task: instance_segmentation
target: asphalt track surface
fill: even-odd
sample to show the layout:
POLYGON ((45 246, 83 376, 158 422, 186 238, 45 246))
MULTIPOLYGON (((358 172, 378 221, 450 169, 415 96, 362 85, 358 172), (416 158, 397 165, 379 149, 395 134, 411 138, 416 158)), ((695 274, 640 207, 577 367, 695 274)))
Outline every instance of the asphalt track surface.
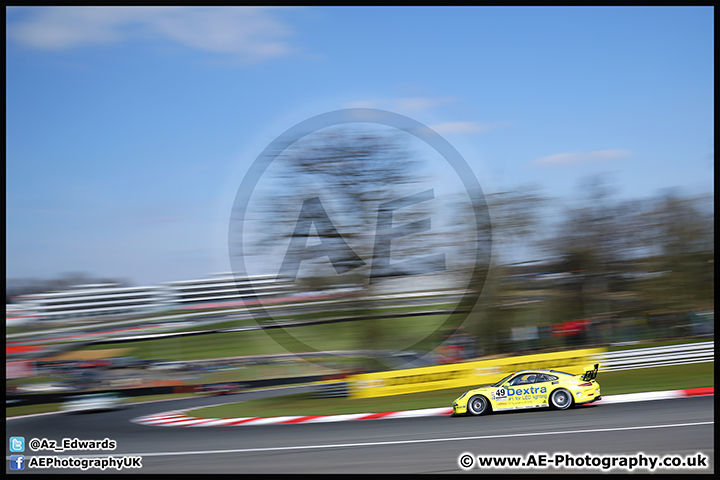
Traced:
MULTIPOLYGON (((178 474, 262 473, 267 474, 325 473, 330 474, 357 473, 369 474, 392 473, 556 473, 605 473, 600 467, 572 468, 537 467, 481 469, 476 465, 467 471, 459 466, 459 457, 467 453, 476 459, 482 455, 511 455, 546 454, 552 459, 556 454, 595 455, 663 456, 668 455, 693 456, 699 453, 707 457, 707 467, 698 469, 656 469, 655 473, 714 473, 714 396, 694 397, 615 404, 594 404, 564 411, 537 410, 501 413, 480 417, 426 417, 329 423, 227 427, 160 427, 132 423, 130 419, 168 410, 251 399, 300 391, 304 386, 267 392, 249 392, 223 397, 206 397, 131 405, 120 410, 94 413, 41 415, 6 420, 6 453, 10 436, 24 436, 27 444, 34 438, 60 441, 64 438, 87 440, 115 439, 117 446, 113 451, 25 451, 26 462, 33 456, 45 455, 63 457, 141 456, 142 468, 121 470, 127 474, 158 473, 178 474)), ((6 472, 14 475, 28 473, 118 473, 114 470, 54 469, 11 471, 7 462, 6 472)), ((637 467, 631 473, 647 473, 651 470, 637 467)), ((613 469, 607 473, 629 473, 627 469, 613 469)))

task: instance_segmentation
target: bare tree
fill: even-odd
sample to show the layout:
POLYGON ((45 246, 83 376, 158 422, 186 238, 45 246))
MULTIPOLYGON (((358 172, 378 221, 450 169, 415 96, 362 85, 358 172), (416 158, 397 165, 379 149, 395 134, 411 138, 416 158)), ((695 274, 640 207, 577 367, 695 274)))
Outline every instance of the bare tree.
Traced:
POLYGON ((90 284, 111 284, 118 287, 131 286, 127 280, 107 277, 95 277, 83 272, 68 272, 57 277, 48 279, 30 278, 23 278, 7 279, 6 284, 6 303, 13 303, 13 297, 25 295, 43 293, 66 290, 76 286, 90 284))
MULTIPOLYGON (((406 283, 418 275, 435 273, 453 275, 448 269, 447 252, 462 244, 461 237, 446 234, 456 227, 451 221, 448 203, 440 198, 427 174, 425 156, 406 134, 385 130, 343 127, 315 132, 295 142, 278 155, 263 182, 268 185, 256 207, 264 221, 262 233, 251 249, 257 254, 274 251, 277 276, 304 288, 312 278, 312 284, 324 286, 352 284, 362 292, 359 297, 367 298, 384 291, 393 281, 406 283)), ((363 321, 358 323, 358 344, 362 349, 397 348, 396 332, 389 321, 363 321)), ((354 302, 353 314, 372 316, 372 300, 354 302)))

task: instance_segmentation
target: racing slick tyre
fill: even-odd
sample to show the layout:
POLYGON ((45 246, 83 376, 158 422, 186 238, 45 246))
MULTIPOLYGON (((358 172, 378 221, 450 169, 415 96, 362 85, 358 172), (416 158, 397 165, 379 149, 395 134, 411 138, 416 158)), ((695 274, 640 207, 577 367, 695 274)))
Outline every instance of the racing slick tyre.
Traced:
POLYGON ((468 400, 467 407, 467 411, 472 415, 478 416, 486 413, 489 409, 489 402, 483 395, 477 395, 472 397, 468 400))
POLYGON ((550 404, 552 408, 560 410, 564 410, 568 408, 572 405, 573 401, 572 395, 565 389, 561 388, 553 391, 550 397, 550 404))

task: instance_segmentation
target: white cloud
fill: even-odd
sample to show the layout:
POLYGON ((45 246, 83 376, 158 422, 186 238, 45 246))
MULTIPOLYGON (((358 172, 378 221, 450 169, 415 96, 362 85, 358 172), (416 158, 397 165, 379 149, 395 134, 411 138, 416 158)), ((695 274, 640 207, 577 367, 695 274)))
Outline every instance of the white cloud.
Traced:
POLYGON ((428 110, 434 107, 456 101, 456 99, 449 97, 404 97, 406 98, 371 100, 364 100, 346 103, 347 108, 374 108, 400 112, 415 113, 428 110))
POLYGON ((454 102, 456 99, 449 97, 409 97, 407 98, 402 98, 395 100, 395 102, 399 110, 418 111, 423 111, 442 105, 454 102))
POLYGON ((244 60, 257 60, 286 55, 294 51, 286 40, 293 32, 273 14, 273 9, 249 7, 115 7, 55 7, 24 9, 14 9, 8 14, 7 33, 8 38, 31 48, 46 50, 64 50, 86 46, 104 45, 140 39, 164 39, 195 49, 212 52, 231 54, 244 60))
MULTIPOLYGON (((445 104, 456 102, 458 98, 448 97, 409 97, 405 98, 372 100, 364 100, 346 103, 346 108, 374 108, 402 113, 410 115, 414 113, 420 113, 445 104)), ((494 122, 485 122, 457 121, 455 122, 448 122, 432 125, 430 128, 434 131, 441 134, 447 133, 480 135, 489 133, 498 129, 510 127, 511 123, 506 121, 494 122)))
POLYGON ((629 156, 630 152, 622 149, 609 149, 607 150, 602 150, 586 152, 579 152, 579 151, 560 153, 535 159, 531 164, 537 167, 560 166, 592 162, 616 160, 629 156))
POLYGON ((457 122, 450 122, 439 124, 432 126, 432 129, 439 133, 479 134, 486 134, 501 128, 506 128, 510 126, 510 122, 481 122, 459 121, 457 122))

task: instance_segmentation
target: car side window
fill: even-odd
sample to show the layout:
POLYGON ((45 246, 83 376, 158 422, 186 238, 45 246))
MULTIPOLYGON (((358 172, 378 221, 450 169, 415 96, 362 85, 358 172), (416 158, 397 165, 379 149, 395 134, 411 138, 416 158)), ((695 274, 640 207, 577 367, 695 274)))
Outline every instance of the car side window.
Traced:
POLYGON ((509 385, 513 386, 531 384, 537 381, 538 374, 534 373, 526 373, 517 376, 510 381, 509 385))
POLYGON ((515 386, 521 384, 522 378, 523 377, 519 375, 510 380, 509 385, 511 386, 515 386))
POLYGON ((548 382, 558 380, 558 377, 553 375, 546 374, 542 374, 538 380, 538 382, 548 382))

